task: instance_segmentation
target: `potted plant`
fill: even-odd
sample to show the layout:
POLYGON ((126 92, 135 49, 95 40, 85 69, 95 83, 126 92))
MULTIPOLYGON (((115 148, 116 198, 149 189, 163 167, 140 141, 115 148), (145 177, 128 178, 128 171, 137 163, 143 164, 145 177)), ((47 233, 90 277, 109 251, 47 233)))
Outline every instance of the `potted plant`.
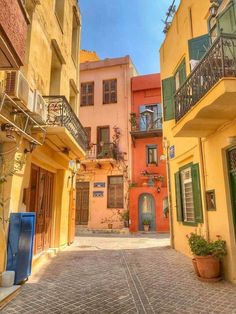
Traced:
POLYGON ((137 117, 136 113, 132 112, 130 115, 130 120, 129 120, 131 124, 131 129, 132 131, 137 129, 137 117))
POLYGON ((124 210, 126 211, 121 212, 120 217, 121 215, 121 220, 123 221, 125 229, 126 228, 130 227, 129 226, 129 210, 124 210))
POLYGON ((226 245, 226 241, 222 240, 219 238, 215 241, 208 241, 203 237, 192 232, 188 237, 188 242, 195 259, 194 263, 196 268, 195 267, 196 272, 201 278, 206 279, 220 279, 220 262, 227 253, 226 245))
POLYGON ((148 218, 144 218, 142 222, 143 222, 144 230, 146 232, 148 232, 150 228, 151 222, 152 221, 148 218))

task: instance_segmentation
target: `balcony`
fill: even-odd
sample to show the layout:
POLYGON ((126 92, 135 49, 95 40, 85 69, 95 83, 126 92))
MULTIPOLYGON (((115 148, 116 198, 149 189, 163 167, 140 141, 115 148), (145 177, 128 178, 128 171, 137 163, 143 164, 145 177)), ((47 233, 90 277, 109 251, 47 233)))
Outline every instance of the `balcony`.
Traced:
POLYGON ((13 69, 17 69, 23 65, 24 56, 26 47, 27 29, 27 24, 29 24, 29 20, 22 1, 17 0, 7 1, 0 0, 0 58, 0 69, 5 70, 13 69))
POLYGON ((160 114, 155 117, 152 111, 148 109, 139 115, 136 115, 136 113, 131 113, 130 118, 131 127, 131 131, 130 133, 132 137, 132 139, 137 139, 155 137, 162 136, 162 118, 160 114))
POLYGON ((185 82, 175 94, 175 116, 176 124, 173 130, 174 136, 199 137, 207 136, 215 131, 224 124, 236 118, 236 36, 229 34, 223 34, 215 41, 203 58, 190 74, 185 82))
POLYGON ((44 98, 48 108, 47 131, 47 138, 48 144, 58 151, 58 149, 66 154, 72 158, 84 158, 87 145, 87 135, 83 127, 78 118, 72 109, 65 96, 46 96, 44 98))

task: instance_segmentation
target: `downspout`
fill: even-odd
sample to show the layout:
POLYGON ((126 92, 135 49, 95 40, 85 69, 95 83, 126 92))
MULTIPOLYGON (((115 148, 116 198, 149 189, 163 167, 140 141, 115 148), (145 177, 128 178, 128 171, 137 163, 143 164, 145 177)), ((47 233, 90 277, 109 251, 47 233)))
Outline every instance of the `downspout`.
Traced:
POLYGON ((169 212, 170 230, 170 242, 171 248, 175 248, 174 238, 173 223, 173 206, 171 192, 171 181, 170 179, 171 175, 169 157, 169 144, 166 138, 164 138, 164 148, 166 149, 167 159, 166 157, 166 162, 167 182, 168 197, 169 207, 169 212))
MULTIPOLYGON (((202 180, 202 187, 203 193, 201 194, 205 195, 206 193, 206 172, 205 161, 203 151, 203 143, 202 138, 200 138, 198 139, 199 143, 199 147, 200 161, 200 171, 202 180)), ((205 196, 203 199, 203 206, 204 210, 203 212, 205 224, 205 235, 207 240, 209 240, 209 219, 207 209, 205 196)))

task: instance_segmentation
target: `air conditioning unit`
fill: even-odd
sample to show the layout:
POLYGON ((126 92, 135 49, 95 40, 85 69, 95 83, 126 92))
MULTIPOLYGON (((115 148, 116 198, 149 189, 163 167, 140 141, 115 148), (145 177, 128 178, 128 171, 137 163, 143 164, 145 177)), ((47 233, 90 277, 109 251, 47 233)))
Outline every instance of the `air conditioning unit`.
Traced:
POLYGON ((20 101, 27 107, 29 98, 30 88, 28 82, 21 72, 19 71, 9 71, 8 73, 7 71, 6 84, 5 93, 13 99, 20 101))
POLYGON ((40 91, 35 90, 34 104, 34 108, 33 112, 35 113, 35 117, 34 117, 36 121, 46 122, 47 118, 47 105, 43 97, 42 96, 39 92, 40 91))

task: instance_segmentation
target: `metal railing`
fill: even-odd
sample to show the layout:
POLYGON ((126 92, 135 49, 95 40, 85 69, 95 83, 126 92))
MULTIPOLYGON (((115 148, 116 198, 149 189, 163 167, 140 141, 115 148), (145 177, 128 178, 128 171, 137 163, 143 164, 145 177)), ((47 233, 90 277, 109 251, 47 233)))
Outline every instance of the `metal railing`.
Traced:
POLYGON ((131 129, 132 132, 137 131, 141 132, 145 132, 157 130, 161 130, 162 128, 162 118, 161 114, 156 117, 153 116, 153 114, 144 114, 136 115, 135 113, 131 113, 130 117, 131 129))
POLYGON ((117 160, 119 156, 119 153, 117 147, 114 143, 101 143, 99 144, 91 144, 89 149, 87 149, 87 151, 86 158, 89 159, 93 160, 94 159, 113 159, 117 160))
POLYGON ((236 36, 231 34, 222 34, 213 44, 205 55, 191 73, 188 77, 184 84, 178 89, 175 95, 175 117, 176 121, 180 120, 202 97, 223 77, 236 77, 236 36))
POLYGON ((87 149, 87 135, 83 127, 78 118, 72 109, 70 105, 65 96, 45 96, 44 98, 47 104, 48 108, 48 114, 47 125, 54 126, 62 126, 66 128, 71 134, 79 145, 85 150, 87 149))

